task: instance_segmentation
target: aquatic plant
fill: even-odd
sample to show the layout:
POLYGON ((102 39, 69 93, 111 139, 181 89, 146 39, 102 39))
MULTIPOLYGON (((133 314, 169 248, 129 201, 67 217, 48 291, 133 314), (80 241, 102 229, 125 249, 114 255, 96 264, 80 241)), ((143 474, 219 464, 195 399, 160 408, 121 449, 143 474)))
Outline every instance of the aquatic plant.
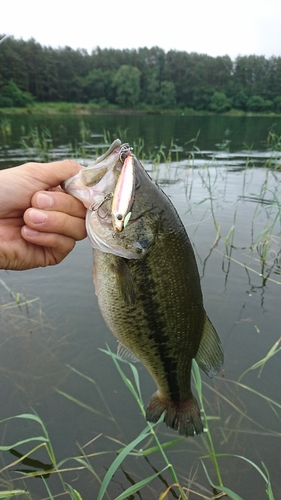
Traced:
MULTIPOLYGON (((143 429, 136 428, 135 434, 128 443, 121 431, 106 437, 102 451, 86 452, 87 448, 78 446, 79 452, 75 456, 57 460, 56 443, 50 443, 47 427, 38 414, 30 412, 2 421, 1 426, 17 421, 31 421, 34 438, 43 438, 37 442, 23 434, 13 445, 24 444, 28 449, 26 453, 12 460, 8 448, 2 450, 7 464, 0 472, 0 498, 18 495, 30 496, 29 490, 31 477, 40 477, 44 484, 48 498, 55 498, 59 493, 68 495, 75 500, 81 500, 79 484, 68 479, 86 470, 91 486, 95 484, 95 491, 99 498, 110 498, 110 488, 114 487, 118 471, 126 477, 124 490, 117 498, 146 498, 147 491, 158 491, 158 500, 164 500, 171 497, 184 499, 191 498, 217 499, 227 495, 234 500, 241 500, 241 494, 227 470, 232 470, 234 463, 238 463, 240 472, 246 465, 262 483, 260 498, 274 499, 272 464, 266 463, 268 459, 250 454, 252 449, 233 449, 241 434, 247 436, 255 435, 280 440, 281 403, 260 387, 256 389, 252 377, 257 377, 260 381, 266 368, 270 368, 270 363, 280 357, 280 337, 253 363, 234 378, 218 377, 207 383, 202 377, 195 362, 193 368, 193 378, 206 429, 205 434, 189 441, 176 437, 170 432, 166 432, 163 422, 150 427, 144 420, 143 429), (152 460, 152 472, 128 484, 131 478, 126 475, 127 463, 133 460, 143 461, 152 460), (199 480, 187 469, 185 477, 173 462, 173 453, 194 454, 199 480), (27 466, 27 459, 37 458, 38 451, 45 451, 48 468, 27 466), (111 462, 103 477, 99 473, 95 460, 101 460, 105 455, 111 462), (253 401, 256 408, 270 415, 274 425, 263 421, 260 412, 254 413, 250 405, 253 401), (48 479, 56 476, 60 478, 59 488, 53 491, 48 479), (16 469, 19 480, 8 474, 16 469), (40 427, 38 434, 35 425, 40 427)), ((189 143, 190 149, 184 165, 188 178, 186 182, 186 204, 195 232, 204 230, 204 222, 211 219, 215 240, 210 246, 210 253, 214 250, 221 255, 226 287, 231 265, 242 267, 251 282, 251 276, 258 277, 263 288, 270 282, 280 288, 281 260, 281 227, 280 178, 273 162, 270 167, 267 161, 263 167, 258 167, 262 181, 258 189, 252 186, 254 162, 249 155, 242 167, 243 175, 236 197, 228 197, 232 187, 227 185, 228 168, 218 169, 213 158, 198 166, 197 159, 200 153, 196 138, 189 143), (245 203, 251 222, 246 240, 240 238, 239 229, 245 215, 245 203), (220 223, 224 208, 228 202, 232 207, 231 218, 227 228, 220 223), (200 199, 193 197, 193 188, 200 185, 200 199), (197 213, 198 221, 192 222, 192 216, 197 213), (218 184, 222 178, 226 184, 221 183, 219 193, 218 184), (220 247, 215 248, 220 236, 220 247)), ((55 387, 57 395, 68 400, 73 407, 102 417, 118 430, 115 414, 94 379, 69 365, 69 371, 86 383, 90 383, 106 409, 105 416, 99 404, 93 405, 83 398, 83 393, 78 397, 69 389, 65 390, 55 387)), ((107 351, 137 410, 144 416, 144 409, 138 372, 134 366, 118 360, 114 353, 107 351)), ((154 177, 161 168, 169 172, 172 160, 178 161, 178 151, 170 153, 162 144, 151 156, 146 152, 144 142, 140 140, 134 144, 134 152, 148 162, 154 177)), ((23 295, 15 294, 11 300, 11 307, 25 306, 23 295)), ((260 335, 262 328, 255 318, 253 326, 260 335)), ((106 132, 104 142, 111 140, 106 132)), ((206 261, 202 257, 201 262, 203 269, 206 261)), ((10 442, 8 432, 4 442, 10 442)), ((102 439, 98 433, 94 440, 102 439)))
MULTIPOLYGON (((135 494, 140 492, 154 480, 166 471, 170 471, 171 483, 159 496, 159 500, 165 500, 169 492, 177 490, 177 498, 188 500, 190 491, 195 493, 198 497, 213 500, 221 498, 226 495, 233 500, 243 500, 241 496, 224 484, 223 473, 218 461, 236 458, 245 462, 255 469, 264 481, 265 493, 270 500, 275 500, 269 473, 264 462, 260 466, 245 456, 228 453, 218 453, 215 449, 210 422, 214 417, 209 416, 206 406, 206 397, 203 387, 213 390, 218 399, 223 400, 246 419, 250 420, 246 413, 239 405, 239 399, 235 402, 232 395, 226 396, 222 390, 222 385, 234 384, 237 390, 249 391, 274 408, 281 416, 281 404, 258 392, 241 382, 246 373, 257 368, 263 368, 280 349, 279 344, 280 340, 272 347, 265 357, 243 373, 237 382, 229 380, 220 379, 220 390, 208 383, 203 383, 198 366, 194 360, 193 367, 193 378, 201 408, 206 430, 202 445, 207 445, 208 453, 201 456, 201 463, 211 489, 210 493, 202 495, 192 486, 183 486, 167 454, 168 450, 176 446, 186 438, 178 438, 162 442, 158 439, 157 430, 159 424, 146 423, 145 427, 132 441, 125 445, 120 444, 117 454, 101 480, 91 462, 91 458, 113 453, 109 451, 98 452, 87 456, 80 447, 81 454, 77 456, 66 458, 58 462, 47 430, 43 422, 36 412, 18 415, 1 420, 0 425, 15 420, 27 420, 39 426, 39 433, 31 437, 22 439, 9 445, 0 445, 0 452, 5 453, 12 452, 17 458, 0 469, 0 480, 3 480, 3 474, 21 465, 29 465, 28 470, 18 470, 25 481, 32 477, 42 477, 50 499, 54 497, 48 485, 47 478, 51 475, 57 475, 60 480, 62 491, 67 492, 73 500, 83 500, 79 492, 65 481, 64 474, 86 469, 96 480, 99 484, 98 491, 95 495, 96 500, 102 500, 107 494, 108 488, 116 473, 129 457, 138 457, 144 459, 149 456, 158 454, 162 457, 163 465, 162 469, 130 486, 115 498, 115 500, 124 500, 135 494), (45 451, 49 464, 32 460, 40 449, 45 451), (22 445, 30 445, 29 451, 23 454, 15 453, 15 449, 22 445), (207 464, 208 459, 212 460, 218 484, 211 478, 212 472, 207 464), (72 466, 66 464, 75 462, 72 466)), ((108 348, 102 352, 110 356, 125 386, 131 394, 145 419, 145 410, 142 398, 139 376, 136 367, 127 361, 122 361, 108 348), (122 366, 130 367, 132 377, 128 376, 122 366)), ((17 495, 24 495, 28 497, 28 489, 14 488, 10 484, 10 489, 0 489, 0 498, 7 498, 17 495)), ((73 403, 81 406, 81 402, 67 394, 61 392, 62 396, 69 398, 73 403)), ((95 384, 92 379, 75 370, 76 374, 95 384)), ((218 414, 215 418, 216 425, 220 425, 222 416, 218 414)))
POLYGON ((28 299, 23 294, 18 292, 14 292, 10 287, 8 287, 4 280, 0 279, 0 283, 4 289, 8 292, 12 300, 4 303, 0 305, 0 312, 6 311, 11 309, 24 307, 28 312, 28 306, 32 303, 39 300, 39 298, 38 297, 33 299, 28 299))
POLYGON ((8 118, 4 117, 0 120, 0 132, 3 137, 6 137, 7 135, 11 135, 12 131, 11 125, 11 121, 8 118))
POLYGON ((22 138, 21 143, 22 146, 26 151, 30 157, 37 159, 41 161, 47 162, 56 159, 53 150, 53 141, 52 136, 50 130, 46 127, 38 128, 40 127, 34 126, 36 127, 30 128, 26 136, 22 138))

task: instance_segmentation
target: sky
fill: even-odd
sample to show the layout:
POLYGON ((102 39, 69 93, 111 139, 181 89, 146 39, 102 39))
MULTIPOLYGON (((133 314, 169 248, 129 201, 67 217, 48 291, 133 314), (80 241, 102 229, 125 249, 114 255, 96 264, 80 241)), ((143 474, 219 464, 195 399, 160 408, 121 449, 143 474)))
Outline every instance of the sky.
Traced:
POLYGON ((90 53, 98 46, 102 48, 128 49, 158 46, 166 52, 173 50, 202 53, 214 56, 229 55, 233 61, 238 55, 248 55, 281 56, 281 0, 143 0, 139 1, 87 0, 49 0, 45 2, 38 0, 5 0, 1 2, 0 23, 0 35, 11 34, 14 38, 27 40, 33 38, 42 45, 56 48, 69 46, 74 49, 81 48, 85 49, 90 53))

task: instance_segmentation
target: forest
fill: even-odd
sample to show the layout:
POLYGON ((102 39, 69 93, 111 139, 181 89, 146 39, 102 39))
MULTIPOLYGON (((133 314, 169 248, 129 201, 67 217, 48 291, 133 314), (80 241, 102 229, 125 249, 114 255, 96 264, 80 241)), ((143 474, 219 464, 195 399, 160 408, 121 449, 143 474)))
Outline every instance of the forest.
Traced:
POLYGON ((174 109, 204 111, 216 113, 224 113, 234 109, 243 112, 281 113, 281 57, 272 57, 268 59, 258 55, 238 56, 233 62, 228 55, 215 57, 209 55, 172 50, 166 52, 159 47, 117 50, 112 48, 104 49, 97 47, 90 54, 84 49, 74 50, 70 47, 56 48, 42 46, 33 39, 26 41, 10 38, 0 45, 0 108, 32 106, 33 102, 51 103, 55 102, 86 103, 95 108, 122 108, 150 110, 155 109, 174 109))

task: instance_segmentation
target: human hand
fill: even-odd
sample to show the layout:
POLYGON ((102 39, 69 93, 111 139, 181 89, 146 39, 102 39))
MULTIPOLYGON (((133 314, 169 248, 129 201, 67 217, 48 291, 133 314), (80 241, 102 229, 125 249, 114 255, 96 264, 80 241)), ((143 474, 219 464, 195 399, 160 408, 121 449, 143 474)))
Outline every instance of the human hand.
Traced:
POLYGON ((60 187, 60 183, 77 173, 82 167, 76 162, 68 160, 43 164, 31 163, 0 171, 0 269, 21 270, 57 264, 62 261, 73 248, 76 242, 86 237, 85 225, 85 208, 81 202, 63 191, 60 187))

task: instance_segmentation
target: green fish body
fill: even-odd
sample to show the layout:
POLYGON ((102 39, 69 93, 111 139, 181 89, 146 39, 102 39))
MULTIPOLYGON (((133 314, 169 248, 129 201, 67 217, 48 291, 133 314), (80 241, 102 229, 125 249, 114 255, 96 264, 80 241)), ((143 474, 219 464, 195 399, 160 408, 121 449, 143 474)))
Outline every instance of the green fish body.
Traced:
MULTIPOLYGON (((178 431, 180 435, 191 436, 203 432, 203 426, 198 405, 191 389, 191 377, 192 359, 195 358, 199 365, 209 376, 213 376, 221 367, 223 360, 222 346, 216 332, 204 310, 200 281, 194 253, 186 231, 171 201, 151 179, 137 159, 133 156, 136 179, 136 189, 129 222, 123 230, 117 233, 112 230, 112 225, 108 219, 103 221, 103 228, 107 236, 107 245, 111 253, 94 248, 94 264, 93 273, 96 293, 101 312, 109 328, 118 340, 118 355, 131 361, 140 360, 150 373, 157 386, 157 391, 152 397, 146 411, 147 421, 157 422, 163 412, 166 425, 178 431)), ((91 240, 99 217, 95 211, 91 211, 87 219, 87 230, 91 240)), ((103 209, 105 214, 111 214, 111 198, 104 200, 103 209)))

